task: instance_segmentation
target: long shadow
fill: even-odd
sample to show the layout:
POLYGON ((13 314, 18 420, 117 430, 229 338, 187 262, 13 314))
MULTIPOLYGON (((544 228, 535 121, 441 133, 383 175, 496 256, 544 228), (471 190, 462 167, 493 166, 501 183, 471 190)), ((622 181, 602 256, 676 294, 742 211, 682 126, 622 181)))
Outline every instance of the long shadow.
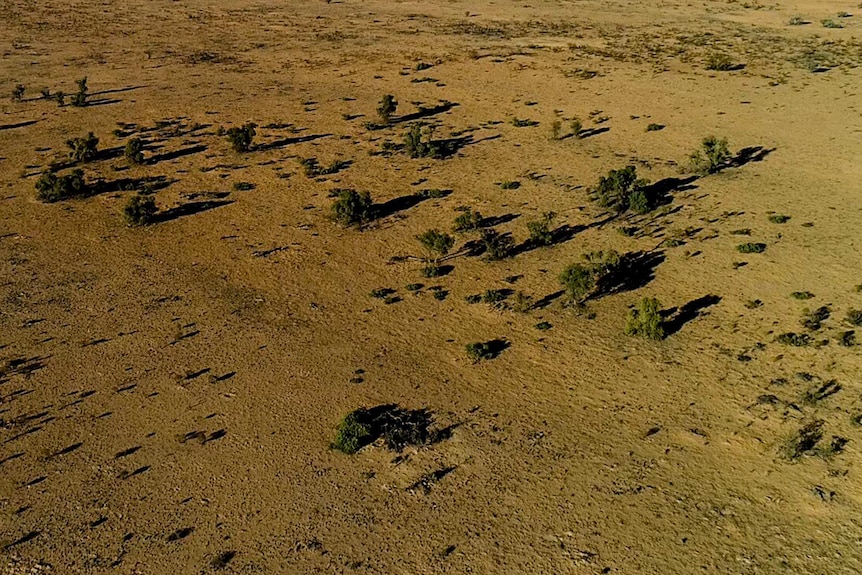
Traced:
POLYGON ((119 93, 150 87, 146 85, 141 85, 139 86, 133 86, 122 88, 112 89, 95 92, 90 93, 90 96, 97 96, 107 94, 119 93))
POLYGON ((478 225, 481 228, 486 228, 493 227, 510 222, 520 217, 520 214, 510 213, 498 216, 491 216, 482 218, 478 225))
POLYGON ((753 162, 759 162, 763 160, 775 150, 775 148, 769 149, 759 146, 752 146, 744 148, 737 153, 737 155, 728 162, 728 167, 740 167, 753 162))
POLYGON ((398 197, 379 204, 375 204, 372 208, 372 219, 381 219, 411 208, 417 205, 423 201, 429 199, 429 197, 420 193, 412 194, 398 197))
POLYGON ((430 107, 420 107, 418 111, 413 113, 398 117, 391 120, 391 124, 402 123, 422 119, 446 112, 459 105, 459 104, 451 102, 443 102, 443 103, 430 107))
POLYGON ((181 217, 193 215, 216 208, 234 203, 234 200, 215 200, 211 201, 207 201, 191 202, 172 208, 159 213, 154 217, 154 223, 162 223, 180 218, 181 217))
POLYGON ((666 205, 672 202, 672 194, 698 188, 693 184, 698 178, 698 176, 689 176, 684 178, 668 177, 642 188, 653 208, 666 205))
POLYGON ((178 180, 168 180, 165 176, 150 176, 152 177, 132 178, 122 178, 110 181, 98 181, 93 183, 90 187, 87 196, 92 196, 101 194, 114 192, 139 190, 143 188, 148 188, 153 191, 157 191, 166 188, 178 180))
POLYGON ((264 144, 260 144, 254 147, 252 151, 265 151, 282 148, 289 145, 311 141, 331 136, 331 134, 318 134, 314 135, 285 138, 264 144))
POLYGON ((655 270, 665 259, 664 251, 639 252, 627 253, 621 257, 620 264, 617 269, 602 280, 593 294, 589 299, 596 299, 608 294, 632 291, 647 286, 655 277, 655 270))
POLYGON ((599 128, 591 128, 582 130, 578 135, 579 139, 584 139, 599 135, 610 131, 610 127, 601 127, 599 128))
POLYGON ((27 121, 11 124, 0 125, 0 131, 11 129, 19 128, 29 126, 37 123, 39 120, 30 120, 32 121, 27 121))
POLYGON ((722 299, 720 296, 709 294, 691 301, 685 304, 679 309, 672 308, 661 313, 668 318, 663 323, 666 335, 671 335, 680 331, 684 325, 702 315, 703 310, 719 303, 722 299))
POLYGON ((122 100, 116 99, 103 99, 99 100, 88 100, 84 107, 91 107, 114 104, 122 102, 122 100))
POLYGON ((181 149, 152 156, 147 162, 148 164, 153 165, 165 161, 170 161, 182 157, 206 151, 208 147, 202 144, 181 149))
POLYGON ((559 290, 548 295, 535 302, 531 307, 531 309, 542 309, 550 305, 554 301, 561 297, 565 294, 565 290, 559 290))

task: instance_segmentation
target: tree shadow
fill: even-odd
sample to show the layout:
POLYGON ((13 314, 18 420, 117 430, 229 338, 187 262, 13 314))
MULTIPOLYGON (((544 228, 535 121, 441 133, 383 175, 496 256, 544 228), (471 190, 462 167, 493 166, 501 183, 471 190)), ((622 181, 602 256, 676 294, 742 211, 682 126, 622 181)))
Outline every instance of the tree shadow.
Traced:
POLYGON ((39 120, 32 120, 11 124, 0 125, 0 131, 11 129, 19 128, 29 126, 37 123, 39 120))
POLYGON ((312 141, 323 138, 328 137, 333 134, 319 134, 304 136, 285 138, 264 144, 259 144, 253 147, 253 151, 267 151, 282 148, 294 144, 312 141))
POLYGON ((413 113, 398 117, 391 120, 391 124, 401 123, 413 121, 437 115, 446 112, 459 105, 459 104, 447 101, 431 107, 426 107, 420 106, 418 111, 413 113))
POLYGON ((433 429, 435 421, 433 413, 426 408, 412 410, 402 408, 395 404, 389 404, 368 408, 361 408, 351 412, 357 423, 365 427, 369 434, 359 439, 358 450, 381 439, 386 447, 392 451, 401 452, 406 447, 412 445, 427 445, 436 443, 449 438, 455 426, 451 426, 441 429, 433 429))
POLYGON ((666 317, 663 325, 666 335, 671 335, 680 331, 685 324, 695 319, 703 314, 703 310, 719 303, 722 299, 720 296, 709 294, 693 300, 685 304, 680 309, 672 308, 662 311, 662 316, 666 317))
POLYGON ((152 165, 165 161, 170 161, 182 157, 203 152, 209 148, 205 145, 201 144, 169 152, 154 155, 147 160, 146 161, 147 164, 152 165))
POLYGON ((666 259, 663 251, 657 251, 645 252, 639 251, 626 253, 621 258, 619 266, 611 273, 604 277, 593 294, 587 299, 596 299, 606 295, 636 290, 646 286, 655 278, 655 269, 666 259))
POLYGON ((512 221, 520 217, 520 214, 509 213, 501 215, 485 217, 481 219, 478 225, 481 228, 488 228, 507 223, 512 221))
POLYGON ((84 107, 92 107, 115 104, 123 102, 122 100, 116 99, 103 99, 99 100, 88 100, 84 107))
POLYGON ((107 193, 139 190, 146 188, 152 191, 156 191, 164 189, 179 180, 170 180, 163 176, 149 176, 151 177, 131 178, 122 178, 110 181, 101 180, 95 182, 90 186, 89 191, 85 196, 92 196, 107 193))
POLYGON ((669 204, 672 200, 672 194, 685 191, 692 190, 698 187, 692 184, 698 179, 698 176, 689 176, 683 178, 671 177, 660 180, 644 187, 643 190, 646 195, 650 205, 653 208, 669 204))
POLYGON ((153 217, 153 223, 162 223, 180 218, 181 217, 193 215, 234 203, 234 200, 212 200, 206 201, 189 202, 173 208, 160 212, 153 217))
POLYGON ((119 93, 131 91, 148 87, 147 85, 141 85, 137 86, 131 86, 123 88, 105 90, 97 92, 93 92, 88 95, 92 96, 96 96, 108 94, 119 93))
POLYGON ((728 167, 740 167, 753 162, 759 162, 763 160, 775 150, 775 148, 769 149, 762 146, 751 146, 741 149, 737 154, 737 155, 728 162, 728 167))
POLYGON ((600 127, 598 128, 591 128, 582 130, 578 135, 578 139, 584 139, 599 135, 610 131, 610 127, 600 127))
POLYGON ((554 301, 560 298, 565 294, 565 290, 560 290, 545 296, 539 300, 536 301, 529 309, 543 309, 550 305, 554 301))
POLYGON ((430 198, 429 196, 420 192, 394 198, 379 204, 375 204, 372 208, 372 219, 375 220, 385 218, 399 212, 407 210, 430 198))

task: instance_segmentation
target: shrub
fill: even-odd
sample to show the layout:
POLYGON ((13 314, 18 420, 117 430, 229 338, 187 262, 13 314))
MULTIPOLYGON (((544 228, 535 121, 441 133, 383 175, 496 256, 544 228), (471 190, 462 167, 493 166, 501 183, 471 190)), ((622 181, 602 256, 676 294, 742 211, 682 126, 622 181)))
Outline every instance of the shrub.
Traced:
POLYGON ((850 330, 842 332, 840 336, 838 341, 839 345, 846 347, 852 347, 856 345, 856 338, 854 330, 850 330))
POLYGON ((840 29, 844 27, 843 25, 831 19, 821 19, 821 25, 826 28, 836 29, 840 29))
POLYGON ((553 244, 554 240, 554 235, 550 228, 551 224, 556 216, 555 212, 546 212, 537 220, 528 221, 526 225, 530 237, 530 241, 533 245, 542 246, 547 246, 553 244))
POLYGON ((561 137, 562 128, 562 124, 560 120, 554 120, 551 125, 551 140, 559 140, 561 137))
POLYGON ((782 215, 769 215, 768 220, 772 223, 779 224, 783 224, 790 220, 790 216, 782 215))
POLYGON ((405 150, 411 158, 420 158, 424 157, 437 158, 441 157, 442 153, 439 145, 432 140, 433 130, 432 126, 425 126, 418 124, 414 124, 405 135, 404 140, 404 144, 405 150))
POLYGON ((666 337, 660 312, 661 306, 660 302, 655 298, 643 298, 635 309, 630 310, 625 331, 626 335, 639 336, 654 340, 660 340, 666 337))
POLYGON ((801 347, 809 345, 811 341, 810 335, 804 334, 799 334, 792 332, 786 332, 777 336, 776 341, 781 344, 794 346, 797 347, 801 347))
POLYGON ((51 99, 52 97, 51 93, 49 88, 41 88, 40 93, 42 99, 47 100, 51 99))
POLYGON ((821 327, 823 322, 827 320, 831 314, 831 309, 827 306, 823 306, 813 311, 808 311, 807 309, 803 312, 803 316, 800 321, 801 325, 806 329, 813 331, 818 331, 821 327))
POLYGON ((373 203, 369 192, 360 192, 350 189, 343 189, 338 190, 336 198, 331 207, 332 218, 337 222, 343 225, 348 226, 358 225, 371 220, 373 203))
POLYGON ((645 191, 641 189, 632 192, 629 197, 629 206, 632 211, 639 214, 645 214, 652 210, 651 204, 645 191))
POLYGON ((335 159, 329 166, 321 166, 315 157, 302 159, 298 160, 303 167, 304 174, 308 177, 318 177, 318 176, 334 174, 350 163, 343 162, 335 159))
POLYGON ((415 237, 420 243, 430 254, 433 261, 438 261, 440 257, 446 256, 454 245, 455 239, 450 235, 435 229, 430 229, 415 237))
POLYGON ((365 445, 367 440, 371 435, 371 426, 365 421, 367 418, 367 410, 360 408, 346 415, 337 426, 336 437, 329 447, 349 455, 355 454, 359 449, 365 445))
MULTIPOLYGON (((87 76, 75 82, 78 87, 78 92, 72 95, 71 100, 71 104, 76 107, 83 107, 87 105, 88 92, 87 81, 87 76)), ((58 94, 62 94, 62 92, 58 92, 58 94)))
POLYGON ((251 151, 252 141, 256 134, 256 124, 249 122, 240 127, 232 127, 226 131, 227 138, 230 143, 233 150, 240 153, 251 151))
POLYGON ((531 310, 535 303, 533 297, 521 291, 519 291, 514 294, 511 304, 511 308, 515 311, 521 313, 525 313, 531 310))
POLYGON ((474 364, 482 360, 492 359, 495 355, 493 348, 490 342, 478 342, 465 345, 465 349, 468 357, 474 364))
POLYGON ((647 132, 658 131, 662 130, 666 126, 656 123, 649 123, 646 129, 647 132))
POLYGON ((527 119, 521 119, 516 117, 511 120, 512 126, 519 127, 531 127, 539 125, 538 121, 527 119))
POLYGON ((139 193, 130 197, 123 209, 124 217, 129 226, 142 226, 152 223, 157 212, 157 207, 153 196, 139 193))
POLYGON ((12 91, 11 96, 12 101, 16 102, 20 102, 23 98, 26 89, 24 85, 19 84, 14 87, 12 91))
POLYGON ((421 275, 426 278, 431 278, 438 277, 444 274, 445 269, 442 267, 434 264, 423 267, 421 270, 421 275))
POLYGON ((741 253, 747 254, 758 253, 763 253, 767 246, 763 243, 757 243, 749 242, 737 246, 737 250, 741 253))
POLYGON ((482 242, 485 248, 486 256, 487 260, 500 260, 510 256, 514 247, 514 241, 510 234, 501 234, 493 229, 485 229, 482 233, 482 242))
POLYGON ((143 147, 143 141, 139 138, 132 138, 125 144, 124 154, 125 158, 132 164, 141 164, 144 162, 143 147))
POLYGON ((67 140, 66 144, 70 149, 70 159, 79 163, 85 163, 93 160, 97 157, 98 153, 97 147, 99 142, 98 138, 94 136, 93 132, 89 132, 87 136, 83 138, 75 138, 67 140))
POLYGON ((517 181, 504 180, 496 183, 500 188, 504 190, 511 190, 520 189, 521 183, 517 181))
POLYGON ((846 315, 846 321, 850 324, 854 326, 862 326, 862 310, 850 309, 846 315))
POLYGON ((458 232, 466 232, 480 229, 483 219, 481 213, 468 208, 467 210, 457 216, 454 221, 453 227, 453 231, 458 232))
POLYGON ((37 199, 47 203, 51 203, 74 197, 85 195, 87 191, 82 170, 76 169, 70 174, 63 176, 58 176, 52 172, 44 172, 36 182, 37 195, 37 199))
POLYGON ((803 17, 799 16, 795 16, 789 19, 788 25, 793 26, 798 26, 806 24, 806 20, 803 17))
POLYGON ((570 131, 573 137, 577 139, 581 137, 583 130, 583 125, 580 119, 574 117, 570 122, 570 131))
POLYGON ((617 271, 621 262, 621 258, 617 252, 611 251, 595 251, 582 255, 583 263, 574 263, 565 268, 559 277, 559 281, 563 286, 570 300, 577 302, 582 301, 592 294, 601 281, 617 271))
POLYGON ((638 179, 635 166, 630 165, 624 168, 609 171, 607 175, 601 177, 594 191, 594 195, 600 206, 613 209, 619 213, 623 213, 631 207, 631 200, 634 193, 640 191, 648 184, 648 180, 638 179))
POLYGON ((729 150, 727 139, 714 136, 708 136, 701 141, 701 149, 697 150, 690 154, 689 159, 689 169, 699 174, 704 175, 715 173, 726 167, 732 156, 729 150))
POLYGON ((733 69, 734 65, 733 61, 729 55, 721 53, 712 53, 707 56, 706 61, 706 69, 717 71, 728 71, 733 69))
POLYGON ((807 300, 813 298, 814 294, 808 291, 797 291, 791 293, 791 297, 798 300, 807 300))
POLYGON ((398 103, 393 95, 387 94, 382 97, 377 109, 377 113, 381 121, 386 124, 390 123, 392 115, 395 113, 398 103))
POLYGON ((53 96, 58 105, 58 107, 61 107, 65 105, 65 93, 62 91, 57 91, 53 96))

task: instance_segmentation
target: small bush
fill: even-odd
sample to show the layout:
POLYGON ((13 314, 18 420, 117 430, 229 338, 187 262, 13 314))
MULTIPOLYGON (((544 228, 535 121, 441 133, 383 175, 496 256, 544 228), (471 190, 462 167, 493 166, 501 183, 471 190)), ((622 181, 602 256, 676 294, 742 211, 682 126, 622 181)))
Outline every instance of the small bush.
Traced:
MULTIPOLYGON (((619 213, 623 213, 631 208, 632 195, 640 191, 643 195, 643 188, 648 184, 648 180, 638 179, 635 166, 630 166, 620 169, 612 170, 605 176, 601 177, 594 191, 594 196, 600 206, 613 209, 619 213)), ((638 199, 639 207, 643 207, 643 202, 647 203, 644 195, 643 199, 638 199)))
POLYGON ((54 99, 57 103, 59 108, 65 105, 65 93, 62 91, 57 91, 53 96, 54 99))
POLYGON ((561 139, 562 128, 562 124, 560 120, 554 120, 551 125, 551 140, 557 141, 561 139))
POLYGON ((645 131, 650 132, 663 130, 665 126, 660 124, 655 123, 649 123, 645 131))
POLYGON ((338 191, 336 198, 331 207, 332 218, 337 222, 346 226, 352 226, 364 223, 371 219, 373 202, 368 192, 360 192, 350 189, 343 189, 338 191))
POLYGON ((534 298, 531 296, 521 291, 514 294, 511 304, 511 309, 520 313, 525 313, 531 310, 535 304, 534 298))
POLYGON ((520 189, 521 183, 517 181, 504 180, 496 183, 500 188, 504 190, 511 190, 520 189))
POLYGON ((429 252, 432 260, 436 262, 439 258, 444 257, 449 253, 455 242, 454 238, 450 235, 437 229, 430 229, 415 237, 425 249, 429 252))
POLYGON ((11 96, 12 101, 17 102, 21 102, 25 93, 26 89, 24 85, 19 84, 14 87, 12 91, 11 96))
POLYGON ((806 300, 814 298, 814 294, 808 291, 798 291, 790 293, 792 298, 799 300, 806 300))
POLYGON ((482 301, 482 295, 480 294, 472 294, 464 297, 467 304, 474 304, 481 303, 482 301))
POLYGON ((234 152, 243 153, 251 150, 252 142, 256 134, 256 124, 249 122, 240 127, 232 127, 226 131, 226 136, 234 152))
POLYGON ((703 175, 716 173, 726 167, 732 157, 728 147, 728 143, 726 138, 718 138, 715 136, 708 136, 701 141, 701 149, 694 151, 689 157, 689 169, 694 172, 703 175))
MULTIPOLYGON (((77 83, 78 90, 71 98, 71 104, 76 107, 83 107, 87 105, 88 94, 87 77, 85 77, 75 82, 77 83)), ((58 92, 58 94, 62 94, 62 92, 58 92)))
POLYGON ((394 96, 390 94, 387 94, 382 97, 377 109, 377 113, 381 121, 386 124, 390 123, 392 115, 396 112, 398 103, 394 96))
POLYGON ((665 336, 665 332, 663 326, 663 322, 660 314, 661 304, 656 298, 643 298, 635 309, 630 310, 625 331, 626 335, 638 336, 654 340, 662 340, 665 336))
POLYGON ((831 309, 827 306, 821 306, 821 307, 813 311, 804 310, 803 315, 800 321, 801 325, 806 329, 813 331, 818 331, 821 327, 823 322, 827 320, 831 314, 831 309))
POLYGON ((803 17, 799 16, 794 16, 788 21, 788 25, 793 26, 797 26, 804 25, 807 23, 805 19, 803 17))
POLYGON ((563 286, 569 299, 575 302, 581 302, 593 293, 601 281, 617 271, 622 260, 616 251, 597 251, 588 253, 581 256, 585 263, 574 263, 565 268, 559 277, 559 281, 563 286))
POLYGON ((852 347, 856 345, 856 336, 854 330, 850 330, 842 332, 840 336, 838 341, 839 345, 846 347, 852 347))
POLYGON ((299 161, 303 168, 304 174, 308 177, 319 177, 319 176, 335 174, 349 164, 349 163, 337 160, 335 160, 327 166, 321 166, 316 158, 301 158, 299 161))
POLYGON ((645 214, 651 211, 652 207, 648 197, 644 190, 634 190, 629 197, 629 206, 632 211, 639 214, 645 214))
POLYGON ((40 93, 42 99, 47 100, 51 99, 52 97, 51 93, 49 88, 41 88, 40 93))
POLYGON ((346 415, 338 425, 335 439, 331 444, 331 448, 342 452, 349 455, 355 454, 359 449, 365 445, 366 441, 371 435, 371 426, 365 422, 367 411, 360 408, 346 415))
POLYGON ((721 53, 712 53, 706 57, 706 69, 716 71, 727 71, 732 70, 735 66, 733 61, 729 55, 721 53))
POLYGON ((580 119, 574 117, 570 122, 570 132, 572 136, 577 139, 581 138, 583 130, 583 125, 580 119))
POLYGON ((741 253, 748 254, 759 253, 763 253, 766 249, 766 244, 762 243, 757 243, 749 242, 737 246, 737 250, 741 253))
POLYGON ((426 278, 431 278, 438 277, 444 274, 444 269, 442 266, 434 265, 429 265, 422 268, 421 271, 422 276, 426 278))
POLYGON ((505 300, 508 296, 507 291, 492 289, 488 289, 482 296, 482 302, 488 304, 493 304, 501 302, 505 300))
POLYGON ((846 320, 850 325, 857 326, 862 326, 862 310, 850 309, 846 315, 846 320))
POLYGON ((553 221, 556 216, 555 212, 546 212, 537 220, 528 221, 526 225, 529 235, 531 244, 538 246, 546 246, 554 244, 554 235, 550 228, 553 221))
POLYGON ((83 138, 75 138, 67 140, 66 144, 70 149, 70 159, 79 163, 85 163, 93 160, 97 157, 98 153, 97 147, 99 142, 98 138, 94 136, 93 132, 89 132, 87 136, 83 138))
POLYGON ((821 24, 824 28, 839 29, 844 27, 843 25, 831 19, 821 19, 821 24))
POLYGON ((453 226, 453 231, 458 232, 463 232, 474 231, 480 229, 483 219, 482 213, 469 208, 455 218, 453 226))
POLYGON ((771 223, 778 224, 783 224, 790 220, 790 216, 782 215, 771 215, 767 218, 771 223))
POLYGON ((152 195, 137 194, 129 198, 123 209, 124 217, 129 226, 142 226, 152 223, 157 212, 157 206, 152 195))
POLYGON ((514 241, 510 234, 501 234, 493 229, 485 229, 482 233, 482 242, 485 248, 486 258, 489 260, 499 260, 504 259, 510 256, 514 247, 514 241))
POLYGON ((805 334, 799 334, 792 332, 786 332, 777 336, 776 341, 781 344, 799 347, 807 346, 811 343, 811 339, 809 335, 805 334))
POLYGON ((539 125, 539 122, 537 121, 526 119, 520 119, 516 117, 511 120, 512 126, 519 127, 531 127, 539 125))
POLYGON ((47 203, 51 203, 75 197, 83 196, 87 193, 87 189, 84 179, 83 170, 77 169, 70 174, 62 176, 58 176, 52 172, 44 172, 36 182, 37 195, 37 199, 47 203))
POLYGON ((467 344, 465 347, 466 353, 468 357, 474 364, 480 362, 478 361, 493 359, 497 354, 491 342, 478 342, 467 344))
POLYGON ((412 283, 408 285, 404 288, 411 292, 417 292, 423 288, 423 284, 419 283, 412 283))
POLYGON ((404 140, 404 149, 411 158, 434 158, 438 159, 443 157, 443 150, 439 143, 433 140, 433 126, 414 124, 405 135, 404 140))
POLYGON ((129 163, 138 165, 143 164, 144 160, 143 149, 143 141, 139 138, 131 138, 126 144, 124 150, 124 155, 129 163))
POLYGON ((388 288, 376 288, 370 292, 370 297, 378 299, 384 299, 391 295, 395 293, 395 290, 388 288))

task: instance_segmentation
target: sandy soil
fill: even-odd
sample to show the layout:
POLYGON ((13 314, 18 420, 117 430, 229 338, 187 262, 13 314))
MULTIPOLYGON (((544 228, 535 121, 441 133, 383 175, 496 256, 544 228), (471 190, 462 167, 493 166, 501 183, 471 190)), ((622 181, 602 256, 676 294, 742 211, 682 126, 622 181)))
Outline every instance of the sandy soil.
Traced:
MULTIPOLYGON (((473 2, 108 0, 99 3, 0 0, 0 91, 26 86, 23 99, 0 104, 0 574, 163 573, 846 574, 862 573, 862 523, 860 353, 847 339, 847 312, 861 307, 862 111, 862 8, 840 1, 473 2), (479 210, 523 249, 501 262, 457 254, 446 276, 424 279, 416 235, 430 228, 449 230, 462 205, 479 210), (352 409, 392 404, 431 412, 439 438, 395 453, 377 441, 351 456, 330 449, 339 420, 352 409), (557 277, 565 266, 600 248, 638 256, 639 266, 618 290, 591 298, 584 308, 566 304, 557 277), (50 163, 67 156, 66 140, 92 131, 99 139, 100 158, 81 167, 100 194, 49 204, 36 200, 35 182, 50 163), (664 205, 645 215, 614 215, 591 201, 589 191, 606 171, 630 165, 663 189, 664 205), (381 216, 360 229, 339 227, 328 218, 335 187, 369 191, 381 216), (458 148, 446 159, 413 159, 383 143, 398 143, 414 121, 436 124, 435 138, 452 138, 458 148), (734 165, 704 178, 679 175, 687 156, 710 133, 729 139, 734 165), (627 310, 643 297, 657 297, 669 318, 664 341, 625 336, 627 310), (130 196, 143 189, 154 192, 161 213, 153 226, 128 227, 121 213, 130 196), (554 246, 528 250, 526 222, 551 209, 565 232, 554 246), (492 288, 522 292, 541 304, 525 312, 464 300, 492 288), (86 107, 62 106, 38 96, 42 87, 71 94, 85 75, 91 92, 86 107), (234 153, 218 128, 258 124, 253 151, 234 153), (793 459, 786 454, 803 425, 821 421, 822 440, 793 459), (496 339, 506 342, 497 358, 473 364, 464 345, 496 339), (372 131, 377 103, 388 92, 400 102, 391 126, 372 131), (335 174, 307 178, 298 159, 350 163, 335 174), (586 137, 551 140, 552 122, 581 118, 586 137), (128 165, 122 149, 133 136, 146 142, 144 165, 128 165), (799 325, 803 312, 825 306, 831 314, 816 331, 799 325), (710 72, 704 64, 716 52, 730 55, 734 70, 710 72), (776 341, 785 332, 806 333, 812 343, 798 348, 776 341), (737 244, 765 242, 763 254, 741 254, 737 244), (378 287, 396 290, 389 304, 368 294, 378 287), (452 190, 445 198, 417 197, 421 189, 452 190)), ((456 251, 476 235, 457 235, 456 251)))

